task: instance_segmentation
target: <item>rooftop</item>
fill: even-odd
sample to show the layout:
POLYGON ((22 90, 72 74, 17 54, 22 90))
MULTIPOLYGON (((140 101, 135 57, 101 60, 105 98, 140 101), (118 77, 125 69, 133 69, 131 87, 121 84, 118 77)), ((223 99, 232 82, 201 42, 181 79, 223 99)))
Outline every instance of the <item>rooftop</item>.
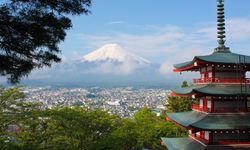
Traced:
POLYGON ((183 63, 175 64, 174 67, 176 68, 173 70, 177 72, 182 71, 194 70, 200 67, 199 66, 197 63, 197 62, 204 65, 209 64, 215 64, 213 65, 220 64, 238 64, 243 63, 246 65, 250 65, 250 56, 242 55, 234 53, 228 52, 227 53, 223 52, 214 52, 213 54, 202 56, 195 56, 192 61, 185 62, 183 63))
POLYGON ((250 96, 250 85, 248 84, 243 86, 239 84, 232 84, 234 85, 228 84, 205 84, 201 85, 195 85, 184 88, 180 88, 172 90, 173 93, 177 95, 185 95, 202 94, 218 96, 235 96, 239 95, 246 96, 250 96))
POLYGON ((168 147, 169 150, 249 150, 250 146, 248 145, 229 145, 205 145, 191 138, 161 138, 164 145, 168 147))
POLYGON ((193 128, 207 130, 211 130, 209 131, 216 130, 249 130, 250 128, 250 113, 230 113, 220 114, 222 113, 214 114, 209 114, 200 112, 192 111, 188 111, 190 112, 172 113, 167 113, 167 115, 172 121, 176 122, 181 125, 188 128, 193 128))

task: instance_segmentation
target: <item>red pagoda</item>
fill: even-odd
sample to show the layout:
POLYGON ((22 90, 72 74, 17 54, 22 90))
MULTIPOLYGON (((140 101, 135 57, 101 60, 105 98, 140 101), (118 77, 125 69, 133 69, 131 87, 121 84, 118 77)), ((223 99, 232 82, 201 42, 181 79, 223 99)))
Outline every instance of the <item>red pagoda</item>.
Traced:
POLYGON ((204 56, 195 56, 192 61, 190 61, 174 65, 174 72, 191 71, 195 71, 200 72, 200 79, 193 79, 193 85, 186 88, 177 89, 172 91, 172 96, 191 97, 197 101, 192 106, 192 111, 188 112, 174 113, 167 113, 167 120, 188 129, 189 137, 187 138, 162 138, 162 143, 170 150, 250 150, 250 110, 248 106, 248 99, 250 96, 250 80, 246 78, 246 72, 250 70, 250 56, 248 56, 232 53, 229 48, 225 46, 225 30, 224 7, 223 0, 218 0, 218 14, 217 18, 218 24, 217 23, 218 35, 218 46, 212 54, 204 56))

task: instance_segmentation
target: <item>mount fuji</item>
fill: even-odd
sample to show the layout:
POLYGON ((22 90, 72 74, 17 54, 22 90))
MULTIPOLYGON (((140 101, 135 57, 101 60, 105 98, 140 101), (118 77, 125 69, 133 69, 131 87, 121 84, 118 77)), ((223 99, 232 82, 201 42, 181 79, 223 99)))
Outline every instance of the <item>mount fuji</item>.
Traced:
POLYGON ((82 57, 78 63, 79 64, 85 65, 85 73, 102 74, 124 75, 130 75, 138 71, 138 70, 150 68, 154 65, 149 61, 141 57, 134 54, 130 53, 122 48, 120 45, 116 44, 106 44, 100 48, 82 57))
POLYGON ((133 62, 138 64, 145 65, 152 64, 149 61, 141 57, 134 54, 128 52, 123 49, 120 45, 116 44, 106 44, 100 48, 86 55, 82 58, 82 62, 86 61, 89 62, 96 62, 100 61, 113 62, 121 62, 119 63, 133 62))
POLYGON ((37 73, 33 73, 28 80, 29 83, 52 85, 87 86, 149 86, 158 86, 165 83, 163 76, 159 72, 160 65, 152 63, 148 60, 130 52, 126 50, 117 44, 107 44, 83 56, 79 59, 74 61, 68 62, 63 62, 59 64, 55 65, 51 68, 44 71, 40 71, 37 73), (38 75, 41 78, 37 78, 38 75))

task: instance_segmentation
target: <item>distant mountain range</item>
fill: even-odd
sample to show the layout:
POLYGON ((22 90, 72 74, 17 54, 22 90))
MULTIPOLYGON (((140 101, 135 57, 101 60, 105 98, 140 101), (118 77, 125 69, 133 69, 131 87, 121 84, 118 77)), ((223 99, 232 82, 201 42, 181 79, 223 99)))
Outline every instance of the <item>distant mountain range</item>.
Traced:
POLYGON ((166 82, 163 76, 159 71, 160 65, 152 63, 149 61, 141 57, 131 53, 123 48, 117 44, 106 44, 100 48, 82 57, 81 59, 69 62, 63 62, 59 64, 54 65, 51 69, 46 69, 42 71, 35 72, 27 79, 22 82, 28 84, 43 85, 50 85, 89 86, 164 86, 166 82))

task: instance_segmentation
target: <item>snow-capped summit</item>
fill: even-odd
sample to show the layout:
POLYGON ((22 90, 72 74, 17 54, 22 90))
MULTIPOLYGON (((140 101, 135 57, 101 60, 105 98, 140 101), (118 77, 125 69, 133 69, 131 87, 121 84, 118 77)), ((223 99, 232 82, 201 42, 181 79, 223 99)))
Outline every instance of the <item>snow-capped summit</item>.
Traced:
POLYGON ((136 62, 140 64, 149 64, 151 63, 147 60, 141 57, 134 54, 128 52, 123 49, 120 45, 116 44, 106 44, 100 48, 86 55, 82 58, 82 61, 94 62, 103 61, 114 62, 118 62, 123 63, 129 61, 136 62))
MULTIPOLYGON (((36 80, 35 78, 33 84, 40 83, 47 83, 50 85, 57 85, 96 86, 127 86, 134 85, 136 86, 155 85, 158 83, 163 83, 162 77, 159 73, 159 66, 144 59, 136 55, 130 53, 117 44, 107 44, 96 50, 79 59, 55 65, 54 67, 43 72, 37 72, 43 79, 36 80), (60 76, 57 75, 60 74, 60 76)), ((109 105, 119 105, 118 101, 113 103, 109 105)))

